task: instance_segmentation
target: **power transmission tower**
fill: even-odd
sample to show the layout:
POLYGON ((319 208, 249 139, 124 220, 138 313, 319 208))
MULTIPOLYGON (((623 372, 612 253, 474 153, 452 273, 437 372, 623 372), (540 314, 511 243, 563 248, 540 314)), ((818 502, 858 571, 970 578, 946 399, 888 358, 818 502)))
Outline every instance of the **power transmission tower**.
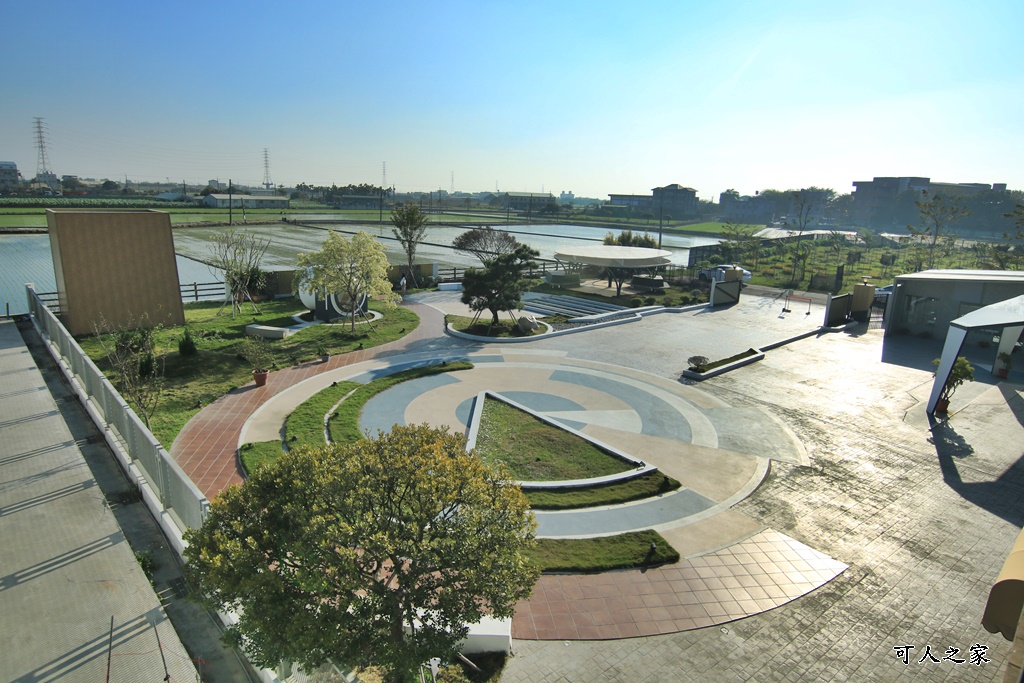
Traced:
POLYGON ((381 187, 383 188, 387 187, 386 161, 382 162, 382 183, 381 187))
POLYGON ((37 178, 46 175, 50 174, 49 164, 47 154, 47 146, 45 136, 44 118, 40 117, 34 117, 34 122, 37 151, 37 178))
POLYGON ((452 170, 451 175, 451 179, 450 192, 454 193, 455 189, 454 180, 454 173, 452 170))
POLYGON ((263 185, 266 190, 271 190, 273 187, 270 177, 270 167, 269 152, 267 148, 264 148, 263 152, 264 170, 264 176, 263 185))

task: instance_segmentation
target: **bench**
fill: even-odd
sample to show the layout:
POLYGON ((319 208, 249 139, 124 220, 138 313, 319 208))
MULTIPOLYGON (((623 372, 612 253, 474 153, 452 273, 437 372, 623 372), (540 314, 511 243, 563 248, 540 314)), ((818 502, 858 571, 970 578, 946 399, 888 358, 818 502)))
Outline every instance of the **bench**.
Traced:
POLYGON ((289 328, 275 327, 256 324, 248 324, 245 328, 246 335, 250 336, 261 337, 267 339, 284 339, 291 335, 294 331, 289 328))

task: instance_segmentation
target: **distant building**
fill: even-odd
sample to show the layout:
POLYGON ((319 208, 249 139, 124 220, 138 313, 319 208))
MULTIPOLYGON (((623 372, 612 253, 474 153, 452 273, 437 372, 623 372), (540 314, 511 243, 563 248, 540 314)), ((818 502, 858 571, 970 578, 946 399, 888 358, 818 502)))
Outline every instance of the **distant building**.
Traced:
POLYGON ((531 212, 540 210, 555 200, 554 196, 550 193, 505 192, 502 197, 504 207, 514 210, 531 212))
POLYGON ((53 172, 45 172, 37 175, 34 181, 35 184, 43 186, 54 192, 60 192, 61 188, 61 181, 53 172))
POLYGON ((901 193, 909 191, 921 193, 926 191, 948 195, 970 195, 987 190, 1006 191, 1006 183, 987 184, 981 183, 957 183, 933 182, 927 177, 874 177, 872 181, 854 181, 853 203, 851 217, 854 223, 866 225, 875 225, 880 222, 886 222, 881 218, 890 208, 901 193))
POLYGON ((719 195, 719 205, 722 220, 735 223, 756 224, 760 223, 769 224, 777 212, 777 207, 774 199, 757 195, 752 196, 740 195, 736 190, 727 190, 719 195))
POLYGON ((649 213, 655 216, 667 215, 676 220, 694 217, 699 214, 699 202, 697 198, 695 189, 674 184, 662 187, 652 188, 652 195, 618 194, 609 194, 609 205, 614 208, 619 207, 628 209, 634 212, 649 213))
POLYGON ((0 192, 8 192, 13 191, 19 187, 22 183, 21 176, 18 170, 15 162, 5 162, 0 162, 0 192))
POLYGON ((573 205, 575 198, 573 191, 561 191, 559 198, 559 203, 565 205, 563 204, 573 205))
POLYGON ((261 196, 234 194, 235 195, 211 193, 203 199, 203 203, 212 208, 242 208, 259 209, 263 208, 270 209, 290 209, 290 202, 287 197, 275 196, 261 196))

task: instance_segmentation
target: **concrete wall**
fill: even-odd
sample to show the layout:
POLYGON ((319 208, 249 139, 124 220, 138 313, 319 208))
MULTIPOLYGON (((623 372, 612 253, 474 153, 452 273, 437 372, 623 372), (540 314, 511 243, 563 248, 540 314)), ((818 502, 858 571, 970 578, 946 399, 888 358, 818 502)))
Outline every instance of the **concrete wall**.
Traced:
POLYGON ((46 213, 63 324, 74 335, 88 334, 104 320, 108 327, 135 323, 146 316, 152 324, 185 324, 169 214, 157 211, 74 211, 49 209, 46 213))
MULTIPOLYGON (((1008 281, 961 280, 912 278, 906 279, 897 276, 892 315, 887 322, 886 334, 930 335, 938 339, 945 338, 950 322, 978 308, 1024 294, 1024 283, 1008 281)), ((983 337, 983 332, 972 332, 972 336, 983 337)))

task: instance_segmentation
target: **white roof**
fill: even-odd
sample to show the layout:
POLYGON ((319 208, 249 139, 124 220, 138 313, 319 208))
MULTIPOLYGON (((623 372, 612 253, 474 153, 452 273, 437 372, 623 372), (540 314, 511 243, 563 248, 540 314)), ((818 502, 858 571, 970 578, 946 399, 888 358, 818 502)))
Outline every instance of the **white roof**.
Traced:
POLYGON ((949 324, 966 329, 985 328, 997 328, 1020 325, 1024 324, 1024 295, 985 306, 964 315, 954 320, 949 324))
POLYGON ((669 258, 672 252, 665 250, 649 248, 620 246, 616 245, 599 245, 577 246, 573 245, 556 249, 553 257, 557 260, 587 265, 591 265, 630 268, 640 268, 667 265, 671 262, 669 258))
POLYGON ((950 269, 933 269, 925 271, 896 276, 896 280, 948 280, 971 281, 988 281, 1019 282, 1024 283, 1024 271, 982 270, 950 269))

